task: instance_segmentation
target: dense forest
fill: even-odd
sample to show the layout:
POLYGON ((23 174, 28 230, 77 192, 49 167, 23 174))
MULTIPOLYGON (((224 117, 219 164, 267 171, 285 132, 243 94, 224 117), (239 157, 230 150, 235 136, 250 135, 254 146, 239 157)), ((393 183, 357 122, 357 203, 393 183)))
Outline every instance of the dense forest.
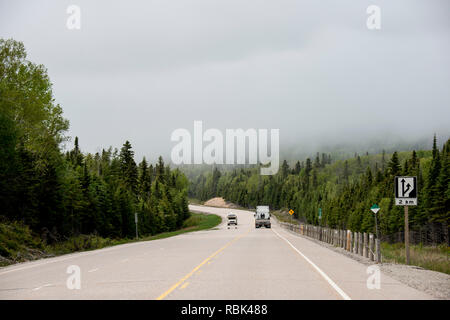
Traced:
POLYGON ((152 234, 178 229, 189 215, 187 197, 188 180, 178 169, 172 170, 161 159, 153 166, 144 159, 136 165, 131 144, 127 140, 119 150, 110 148, 97 154, 82 153, 79 142, 75 137, 73 149, 67 152, 62 152, 62 143, 68 140, 65 135, 70 123, 62 116, 62 108, 54 101, 51 83, 44 66, 35 64, 27 60, 24 45, 17 41, 0 39, 0 219, 6 222, 20 221, 42 237, 49 243, 62 240, 73 235, 94 233, 104 237, 122 238, 132 237, 135 233, 134 214, 139 213, 139 228, 142 235, 152 234))
POLYGON ((379 213, 381 234, 387 235, 402 231, 404 227, 403 207, 394 204, 394 177, 400 175, 418 176, 418 206, 409 209, 411 229, 416 230, 423 228, 434 230, 435 242, 448 242, 448 229, 450 218, 450 139, 439 150, 435 136, 432 151, 418 151, 375 154, 355 155, 350 159, 334 161, 329 154, 318 154, 312 159, 308 158, 303 162, 298 161, 290 166, 287 161, 283 162, 278 173, 273 176, 260 176, 258 167, 223 172, 216 168, 209 172, 199 175, 190 186, 189 195, 194 198, 205 200, 215 196, 221 196, 242 206, 252 208, 258 205, 268 205, 273 209, 294 209, 296 219, 316 225, 320 223, 325 226, 369 232, 374 232, 374 219, 369 208, 376 202, 381 208, 379 213), (318 218, 319 207, 323 211, 322 222, 318 218))

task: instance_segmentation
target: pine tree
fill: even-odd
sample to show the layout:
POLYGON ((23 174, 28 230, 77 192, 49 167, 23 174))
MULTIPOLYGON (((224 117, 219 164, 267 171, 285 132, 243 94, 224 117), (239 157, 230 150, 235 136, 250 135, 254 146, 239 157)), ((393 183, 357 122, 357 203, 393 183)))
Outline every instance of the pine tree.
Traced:
POLYGON ((396 176, 400 175, 401 171, 401 168, 397 152, 394 152, 390 161, 389 160, 388 168, 389 174, 392 176, 396 176))
POLYGON ((125 185, 136 194, 137 188, 137 183, 138 175, 137 168, 136 164, 134 160, 134 151, 132 151, 132 147, 129 141, 127 140, 121 149, 120 156, 120 166, 122 178, 125 185))
POLYGON ((146 159, 145 160, 145 156, 142 161, 139 165, 139 179, 138 177, 139 192, 140 196, 144 198, 148 198, 150 194, 151 182, 150 174, 146 159))
POLYGON ((79 146, 79 142, 78 137, 75 137, 74 145, 74 149, 72 151, 71 157, 73 165, 76 166, 81 166, 83 161, 83 156, 80 150, 79 146))
POLYGON ((301 170, 301 166, 300 161, 297 161, 294 168, 292 172, 294 175, 298 175, 299 174, 301 170))
POLYGON ((281 167, 281 177, 283 180, 288 176, 289 172, 289 165, 288 165, 286 160, 284 160, 281 167))

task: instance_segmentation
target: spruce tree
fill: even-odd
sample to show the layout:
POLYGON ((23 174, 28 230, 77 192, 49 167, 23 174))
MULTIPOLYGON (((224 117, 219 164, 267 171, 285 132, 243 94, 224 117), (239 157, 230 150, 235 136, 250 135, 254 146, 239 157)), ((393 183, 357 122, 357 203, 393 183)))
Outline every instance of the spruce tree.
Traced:
POLYGON ((394 152, 390 161, 389 160, 388 168, 389 174, 392 176, 396 176, 400 175, 401 171, 401 168, 397 152, 394 152))
POLYGON ((122 178, 124 183, 127 187, 129 189, 136 193, 137 189, 137 182, 138 176, 137 167, 134 158, 134 151, 132 151, 132 147, 129 141, 127 140, 122 147, 119 158, 120 158, 120 166, 122 178))

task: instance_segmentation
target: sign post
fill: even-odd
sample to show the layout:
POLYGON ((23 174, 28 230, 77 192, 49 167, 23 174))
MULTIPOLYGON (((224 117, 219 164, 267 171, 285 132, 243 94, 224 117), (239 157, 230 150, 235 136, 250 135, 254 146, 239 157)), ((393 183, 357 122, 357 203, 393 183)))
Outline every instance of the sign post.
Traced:
POLYGON ((370 208, 373 213, 374 213, 375 218, 376 236, 376 240, 375 238, 376 244, 376 248, 377 248, 376 252, 377 258, 377 262, 381 262, 381 256, 380 237, 379 235, 377 213, 380 209, 380 207, 376 204, 372 204, 374 205, 370 208))
POLYGON ((405 248, 406 264, 409 265, 410 263, 409 237, 409 227, 408 206, 413 205, 417 205, 417 177, 399 176, 395 178, 394 184, 395 188, 395 205, 404 205, 405 227, 404 233, 405 237, 405 248))
POLYGON ((291 216, 291 224, 293 224, 293 218, 294 210, 290 209, 289 212, 289 213, 291 216))
POLYGON ((136 232, 136 239, 138 239, 138 216, 136 211, 135 214, 135 218, 136 232))

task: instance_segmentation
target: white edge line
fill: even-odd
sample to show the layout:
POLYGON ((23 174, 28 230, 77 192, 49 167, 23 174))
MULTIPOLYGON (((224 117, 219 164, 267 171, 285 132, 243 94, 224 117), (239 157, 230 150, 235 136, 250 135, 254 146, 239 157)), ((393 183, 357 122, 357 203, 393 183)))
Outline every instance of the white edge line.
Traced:
POLYGON ((344 300, 353 300, 329 277, 315 264, 307 257, 302 253, 293 245, 285 238, 273 229, 271 230, 276 233, 278 237, 279 237, 287 243, 299 254, 310 264, 311 264, 322 277, 339 293, 344 300))
POLYGON ((48 287, 53 285, 51 284, 46 284, 39 287, 35 287, 37 288, 32 289, 32 291, 37 291, 44 287, 48 287))

